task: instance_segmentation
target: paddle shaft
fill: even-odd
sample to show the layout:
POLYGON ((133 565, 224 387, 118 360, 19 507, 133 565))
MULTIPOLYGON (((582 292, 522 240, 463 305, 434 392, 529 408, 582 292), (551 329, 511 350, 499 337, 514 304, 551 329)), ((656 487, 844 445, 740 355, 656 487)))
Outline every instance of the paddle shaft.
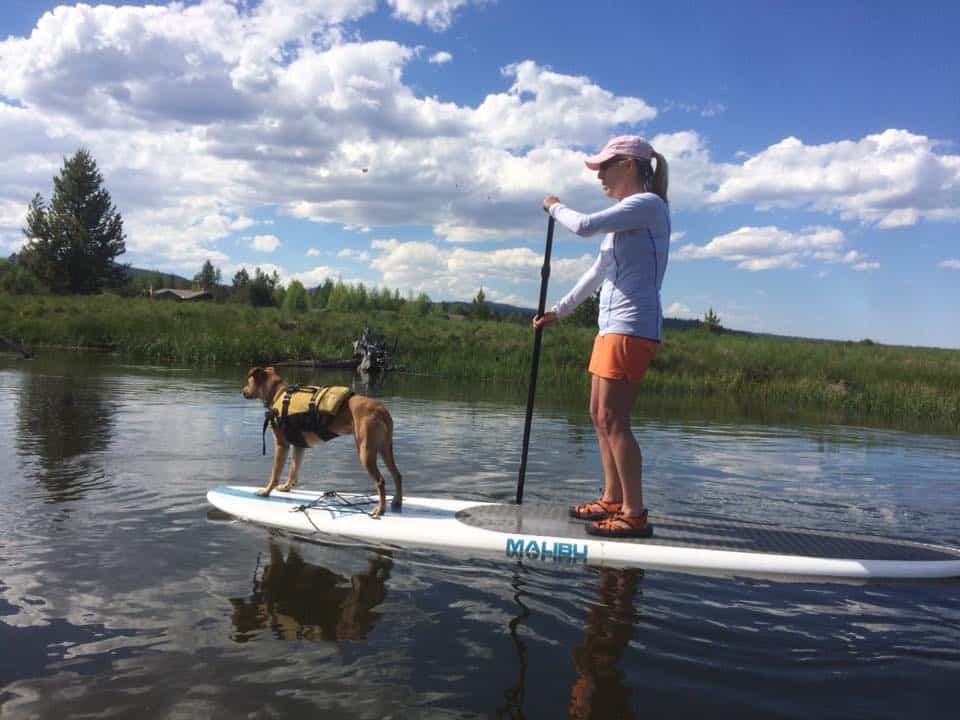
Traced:
MULTIPOLYGON (((535 329, 533 356, 528 394, 521 460, 519 469, 516 499, 516 504, 522 504, 522 500, 529 443, 537 379, 543 327, 535 329)), ((541 283, 537 315, 538 317, 544 315, 547 289, 550 272, 550 262, 555 222, 551 215, 548 222, 544 261, 541 271, 541 283)))

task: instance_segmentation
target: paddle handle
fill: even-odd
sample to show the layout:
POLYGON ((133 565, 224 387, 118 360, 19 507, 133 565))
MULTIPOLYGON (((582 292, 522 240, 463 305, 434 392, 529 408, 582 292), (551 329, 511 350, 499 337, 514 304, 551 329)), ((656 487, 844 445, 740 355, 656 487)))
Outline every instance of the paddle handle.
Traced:
MULTIPOLYGON (((518 476, 516 503, 522 504, 528 450, 539 364, 543 327, 535 329, 534 346, 528 393, 521 459, 518 476)), ((548 223, 544 261, 541 271, 541 283, 537 315, 538 317, 544 315, 547 290, 550 272, 550 263, 555 223, 554 217, 550 216, 548 223)))

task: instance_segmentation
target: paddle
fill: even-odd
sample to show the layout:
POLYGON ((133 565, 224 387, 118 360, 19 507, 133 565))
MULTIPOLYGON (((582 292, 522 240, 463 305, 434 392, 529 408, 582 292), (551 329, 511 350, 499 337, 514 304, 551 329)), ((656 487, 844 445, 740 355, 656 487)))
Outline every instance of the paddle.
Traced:
MULTIPOLYGON (((535 330, 534 347, 528 395, 521 461, 519 470, 516 503, 522 505, 522 499, 531 426, 543 329, 542 327, 535 330)), ((541 283, 537 316, 542 316, 545 309, 546 295, 550 271, 550 260, 554 230, 554 218, 550 217, 548 223, 544 261, 541 271, 541 283)))

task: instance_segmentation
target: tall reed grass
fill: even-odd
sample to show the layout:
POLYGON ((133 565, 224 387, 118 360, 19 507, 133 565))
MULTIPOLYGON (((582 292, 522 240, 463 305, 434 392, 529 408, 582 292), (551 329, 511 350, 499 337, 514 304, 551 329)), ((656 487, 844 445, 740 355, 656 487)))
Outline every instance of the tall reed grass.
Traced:
MULTIPOLYGON (((234 304, 194 304, 100 295, 86 297, 0 296, 0 334, 15 338, 29 346, 50 346, 111 351, 133 359, 177 365, 251 365, 282 360, 347 359, 353 342, 366 324, 386 336, 391 350, 397 342, 394 363, 408 372, 488 382, 525 384, 529 377, 534 335, 527 324, 452 319, 436 314, 312 312, 293 316, 276 309, 234 304)), ((892 425, 923 423, 960 433, 960 351, 729 335, 689 331, 668 333, 642 388, 645 395, 742 398, 755 402, 841 410, 858 415, 886 417, 892 425)), ((545 332, 540 365, 541 390, 587 391, 586 366, 595 333, 592 329, 561 323, 545 332)))

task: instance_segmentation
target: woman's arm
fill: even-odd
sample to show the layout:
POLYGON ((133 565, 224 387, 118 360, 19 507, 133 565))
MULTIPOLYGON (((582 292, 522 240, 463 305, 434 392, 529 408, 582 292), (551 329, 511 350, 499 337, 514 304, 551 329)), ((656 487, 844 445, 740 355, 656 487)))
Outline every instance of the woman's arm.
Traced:
POLYGON ((556 313, 558 319, 570 315, 582 302, 599 288, 602 283, 604 274, 604 268, 611 253, 601 250, 593 264, 580 278, 575 285, 551 310, 556 313))
POLYGON ((553 202, 548 209, 550 215, 572 232, 582 237, 586 237, 602 233, 618 232, 650 226, 656 217, 655 213, 663 211, 655 206, 659 199, 649 194, 631 196, 602 211, 588 215, 577 212, 559 202, 553 202))

